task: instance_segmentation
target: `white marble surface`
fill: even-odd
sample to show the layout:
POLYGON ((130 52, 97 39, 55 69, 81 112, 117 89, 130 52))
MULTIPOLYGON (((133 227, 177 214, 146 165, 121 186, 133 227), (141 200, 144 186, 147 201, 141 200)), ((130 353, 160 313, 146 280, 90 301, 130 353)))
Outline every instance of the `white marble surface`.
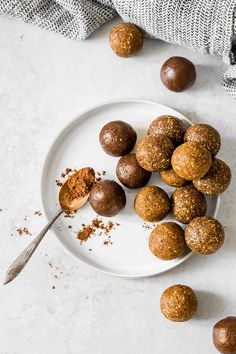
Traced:
MULTIPOLYGON (((108 32, 112 23, 105 26, 85 42, 75 42, 2 16, 0 20, 0 191, 0 208, 4 209, 0 214, 0 250, 0 278, 2 279, 9 264, 39 231, 45 222, 44 217, 33 216, 34 210, 41 209, 40 196, 40 176, 45 154, 61 128, 82 110, 99 102, 115 98, 140 98, 151 99, 173 107, 186 115, 194 122, 204 121, 214 125, 222 133, 223 147, 220 154, 231 166, 235 174, 236 103, 223 92, 219 83, 224 69, 220 59, 199 55, 187 50, 157 41, 145 40, 143 51, 132 59, 121 59, 112 54, 108 42, 108 32), (185 93, 175 94, 167 91, 162 85, 159 78, 159 70, 162 62, 171 55, 185 55, 197 65, 198 80, 194 87, 185 93), (28 226, 33 236, 18 237, 15 230, 20 226, 28 226), (28 215, 28 221, 23 220, 28 215)), ((14 283, 0 289, 0 353, 41 354, 75 354, 165 354, 202 354, 215 353, 211 340, 212 325, 219 319, 228 315, 236 315, 235 293, 236 241, 235 235, 236 221, 235 203, 236 187, 234 178, 231 187, 222 198, 219 217, 226 229, 226 242, 222 250, 211 257, 196 256, 174 270, 161 276, 142 280, 124 280, 97 273, 79 265, 67 255, 50 234, 43 242, 31 262, 14 283), (177 324, 169 322, 162 317, 159 307, 159 296, 165 288, 174 283, 187 284, 196 290, 199 300, 199 310, 194 319, 187 323, 177 324)))

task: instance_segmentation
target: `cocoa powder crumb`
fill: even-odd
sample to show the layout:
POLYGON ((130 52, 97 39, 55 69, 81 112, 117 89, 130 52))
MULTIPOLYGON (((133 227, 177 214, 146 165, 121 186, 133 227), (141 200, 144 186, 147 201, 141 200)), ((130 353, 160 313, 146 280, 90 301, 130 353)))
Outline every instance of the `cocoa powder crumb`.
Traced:
POLYGON ((41 216, 42 214, 43 213, 39 210, 38 210, 34 212, 34 215, 41 216))
POLYGON ((25 235, 31 235, 27 227, 22 227, 20 228, 19 228, 16 230, 20 236, 25 235))
POLYGON ((58 187, 62 187, 63 183, 61 181, 57 180, 56 179, 56 183, 58 187))
POLYGON ((104 240, 104 245, 111 244, 112 244, 111 239, 111 235, 109 235, 109 232, 117 226, 120 225, 117 223, 113 223, 115 222, 110 221, 106 224, 100 219, 96 218, 91 221, 91 224, 88 225, 82 224, 82 229, 77 232, 77 237, 81 242, 82 243, 95 234, 97 230, 101 230, 98 234, 98 236, 108 236, 108 240, 104 240))
POLYGON ((67 228, 72 229, 72 226, 70 225, 67 226, 69 227, 67 228))
POLYGON ((4 210, 0 208, 0 212, 2 212, 4 210))
POLYGON ((74 217, 76 213, 76 211, 71 211, 67 210, 65 211, 64 212, 64 217, 67 218, 74 218, 74 217))
POLYGON ((86 241, 93 233, 94 235, 95 230, 91 226, 87 225, 89 226, 86 226, 81 230, 77 233, 77 238, 81 241, 86 241))
POLYGON ((89 250, 90 251, 92 251, 91 247, 89 250))
POLYGON ((52 286, 53 291, 55 288, 55 286, 52 286))

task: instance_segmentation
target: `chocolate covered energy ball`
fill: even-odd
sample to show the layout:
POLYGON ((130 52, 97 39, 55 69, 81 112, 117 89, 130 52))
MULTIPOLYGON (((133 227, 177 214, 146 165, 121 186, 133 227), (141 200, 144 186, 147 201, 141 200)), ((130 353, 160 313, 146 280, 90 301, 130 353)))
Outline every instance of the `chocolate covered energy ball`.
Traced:
POLYGON ((179 176, 174 172, 173 168, 169 168, 169 169, 161 171, 160 170, 160 175, 163 182, 168 185, 174 187, 180 187, 185 185, 191 182, 189 181, 184 179, 179 176))
POLYGON ((214 156, 219 152, 221 145, 221 139, 220 135, 216 129, 211 126, 207 124, 197 124, 187 129, 185 134, 184 137, 184 141, 187 142, 191 141, 195 141, 201 144, 202 145, 214 156))
POLYGON ((205 216, 203 217, 198 217, 191 221, 187 226, 185 230, 185 239, 188 246, 194 253, 205 255, 209 255, 214 253, 223 246, 225 236, 223 227, 220 222, 211 217, 205 216))
POLYGON ((133 24, 129 23, 121 23, 112 27, 111 31, 110 32, 110 45, 112 49, 118 56, 123 57, 128 57, 134 54, 139 51, 142 47, 143 45, 143 36, 141 31, 138 27, 133 24))
POLYGON ((147 184, 151 176, 151 172, 148 171, 143 169, 139 164, 134 153, 131 153, 120 158, 117 165, 116 169, 116 173, 117 177, 122 184, 128 188, 138 188, 142 187, 147 184))
POLYGON ((173 168, 177 175, 187 180, 191 180, 200 178, 206 174, 209 170, 211 166, 212 162, 212 158, 210 152, 203 146, 197 142, 186 142, 176 148, 172 156, 171 163, 173 168))
POLYGON ((160 188, 156 186, 146 186, 140 190, 136 197, 134 202, 134 206, 135 210, 140 217, 144 220, 150 222, 156 222, 162 220, 168 214, 170 207, 170 203, 169 198, 166 192, 160 188))
POLYGON ((145 170, 150 171, 158 171, 169 168, 171 164, 171 157, 174 150, 174 147, 172 143, 169 138, 163 135, 153 136, 155 135, 148 135, 138 143, 136 151, 136 157, 139 163, 145 170))
POLYGON ((194 83, 196 79, 196 72, 194 64, 186 58, 175 56, 177 57, 172 57, 167 60, 163 65, 161 69, 161 79, 163 84, 170 90, 176 92, 181 92, 191 87, 194 83))
POLYGON ((137 135, 135 131, 130 124, 123 121, 113 121, 108 123, 104 126, 100 132, 99 136, 99 140, 102 147, 104 151, 108 154, 116 157, 125 155, 131 152, 135 144, 137 139, 137 135))
POLYGON ((216 348, 220 353, 225 354, 236 354, 236 317, 231 316, 223 319, 216 323, 213 329, 213 342, 216 348))
POLYGON ((157 257, 163 260, 172 260, 184 254, 186 247, 184 236, 184 232, 182 228, 177 224, 173 222, 164 222, 164 223, 157 225, 153 230, 150 235, 149 240, 149 247, 152 253, 157 257))
POLYGON ((160 304, 161 310, 164 316, 168 319, 175 322, 182 322, 187 321, 191 319, 195 313, 197 309, 197 298, 195 294, 191 288, 185 285, 178 284, 170 287, 165 290, 162 295, 160 300, 160 304))
POLYGON ((213 196, 218 195, 224 192, 228 187, 230 183, 231 179, 231 171, 229 167, 226 163, 219 159, 215 158, 213 162, 209 171, 201 178, 194 180, 193 181, 194 186, 201 192, 208 195, 213 196))
POLYGON ((153 135, 159 135, 161 134, 166 136, 171 140, 174 145, 178 145, 179 143, 183 142, 183 138, 185 133, 185 128, 181 120, 180 119, 173 116, 167 115, 163 115, 161 116, 156 118, 150 125, 148 130, 148 134, 153 135))
POLYGON ((126 199, 125 192, 119 184, 114 181, 110 180, 104 180, 94 184, 91 190, 89 200, 91 206, 96 213, 102 216, 110 217, 117 214, 125 207, 126 203, 126 199))
POLYGON ((192 185, 188 185, 183 187, 177 188, 173 193, 171 197, 171 212, 173 217, 180 222, 184 224, 188 224, 195 218, 199 216, 205 216, 207 208, 207 204, 205 196, 201 193, 192 185))

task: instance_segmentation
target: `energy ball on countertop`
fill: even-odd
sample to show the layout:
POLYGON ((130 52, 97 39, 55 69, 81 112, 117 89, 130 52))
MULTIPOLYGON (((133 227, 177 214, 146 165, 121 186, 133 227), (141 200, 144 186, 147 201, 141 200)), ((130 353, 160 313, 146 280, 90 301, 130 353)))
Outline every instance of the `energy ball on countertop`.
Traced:
POLYGON ((170 203, 169 198, 166 192, 160 188, 156 186, 146 186, 140 190, 136 197, 134 202, 134 206, 135 210, 140 217, 144 220, 150 222, 156 222, 161 220, 165 218, 168 213, 170 209, 170 203))
POLYGON ((109 217, 113 216, 117 214, 125 207, 126 203, 126 199, 125 192, 119 184, 114 181, 110 180, 104 180, 94 184, 91 190, 89 200, 91 206, 96 213, 100 215, 109 217))
POLYGON ((197 311, 197 298, 195 294, 191 288, 185 285, 178 284, 170 287, 165 290, 162 295, 160 300, 160 304, 161 310, 164 316, 168 319, 175 322, 182 322, 190 320, 197 311))
POLYGON ((163 260, 172 260, 177 258, 184 254, 186 247, 184 236, 184 232, 182 228, 177 224, 173 222, 164 222, 164 223, 157 225, 153 230, 150 235, 149 240, 149 247, 152 253, 157 257, 163 260))
POLYGON ((213 342, 216 348, 220 353, 225 354, 236 354, 236 317, 231 316, 223 319, 216 323, 213 329, 213 342))
POLYGON ((161 171, 160 170, 160 175, 163 182, 170 186, 175 187, 180 187, 185 185, 191 182, 188 180, 186 180, 177 175, 172 168, 169 168, 169 169, 161 171))
POLYGON ((183 138, 185 133, 185 128, 181 120, 180 119, 173 116, 167 115, 163 115, 161 116, 156 118, 150 125, 148 130, 148 134, 153 135, 159 135, 161 134, 166 136, 171 140, 174 145, 178 145, 183 142, 183 138))
POLYGON ((200 178, 206 174, 209 170, 211 166, 212 162, 212 158, 210 152, 203 146, 197 142, 186 142, 176 148, 172 156, 171 163, 173 168, 177 175, 187 180, 191 180, 200 178))
POLYGON ((229 167, 226 163, 221 160, 216 158, 217 159, 214 159, 211 167, 207 174, 202 177, 202 178, 194 180, 193 183, 196 188, 201 192, 208 195, 213 196, 218 195, 224 192, 228 187, 230 183, 231 179, 231 171, 229 167))
POLYGON ((214 253, 223 246, 225 236, 223 226, 215 219, 211 217, 206 216, 202 217, 198 217, 191 221, 187 226, 185 230, 185 239, 188 246, 193 252, 203 255, 209 255, 214 253))
POLYGON ((203 146, 214 156, 219 152, 221 145, 221 139, 220 135, 216 129, 211 126, 207 124, 197 124, 187 129, 185 134, 184 137, 184 141, 187 142, 191 141, 195 141, 199 143, 203 146))
POLYGON ((129 23, 121 23, 112 27, 111 31, 110 32, 110 45, 112 49, 118 56, 123 57, 128 57, 134 54, 139 51, 142 47, 143 45, 143 36, 141 31, 138 27, 133 24, 129 23))
POLYGON ((128 188, 138 188, 142 187, 147 184, 151 176, 151 172, 148 171, 143 169, 139 164, 134 153, 131 153, 120 158, 117 165, 116 169, 116 173, 117 177, 122 184, 128 188))
POLYGON ((205 196, 197 190, 196 190, 194 186, 191 185, 178 188, 174 191, 171 197, 171 212, 173 217, 180 222, 184 224, 187 224, 195 218, 199 216, 205 216, 207 208, 207 204, 205 196))
POLYGON ((110 155, 117 157, 125 155, 131 152, 135 144, 137 139, 137 135, 135 131, 132 126, 127 123, 123 121, 113 121, 106 124, 101 130, 99 136, 99 140, 102 147, 105 152, 110 155))
POLYGON ((180 57, 175 56, 168 59, 163 65, 161 69, 161 79, 163 84, 170 90, 176 92, 181 92, 191 87, 194 83, 196 79, 196 72, 194 64, 186 58, 180 57))
POLYGON ((172 143, 169 138, 163 135, 153 136, 155 135, 148 135, 137 144, 136 157, 139 163, 145 170, 150 171, 158 171, 169 168, 171 165, 171 157, 174 150, 174 147, 172 143))

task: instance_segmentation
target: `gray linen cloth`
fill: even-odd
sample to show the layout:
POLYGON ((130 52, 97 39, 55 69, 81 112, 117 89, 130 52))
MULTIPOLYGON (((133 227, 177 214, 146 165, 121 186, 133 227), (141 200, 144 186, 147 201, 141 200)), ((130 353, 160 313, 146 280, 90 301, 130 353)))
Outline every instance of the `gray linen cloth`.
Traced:
POLYGON ((121 16, 124 21, 136 24, 144 31, 145 35, 190 48, 205 54, 220 55, 229 68, 222 78, 222 84, 227 93, 236 98, 236 56, 236 23, 235 19, 236 9, 236 0, 96 0, 0 0, 0 14, 8 14, 22 19, 22 20, 59 33, 71 39, 85 39, 101 25, 117 15, 121 16))

